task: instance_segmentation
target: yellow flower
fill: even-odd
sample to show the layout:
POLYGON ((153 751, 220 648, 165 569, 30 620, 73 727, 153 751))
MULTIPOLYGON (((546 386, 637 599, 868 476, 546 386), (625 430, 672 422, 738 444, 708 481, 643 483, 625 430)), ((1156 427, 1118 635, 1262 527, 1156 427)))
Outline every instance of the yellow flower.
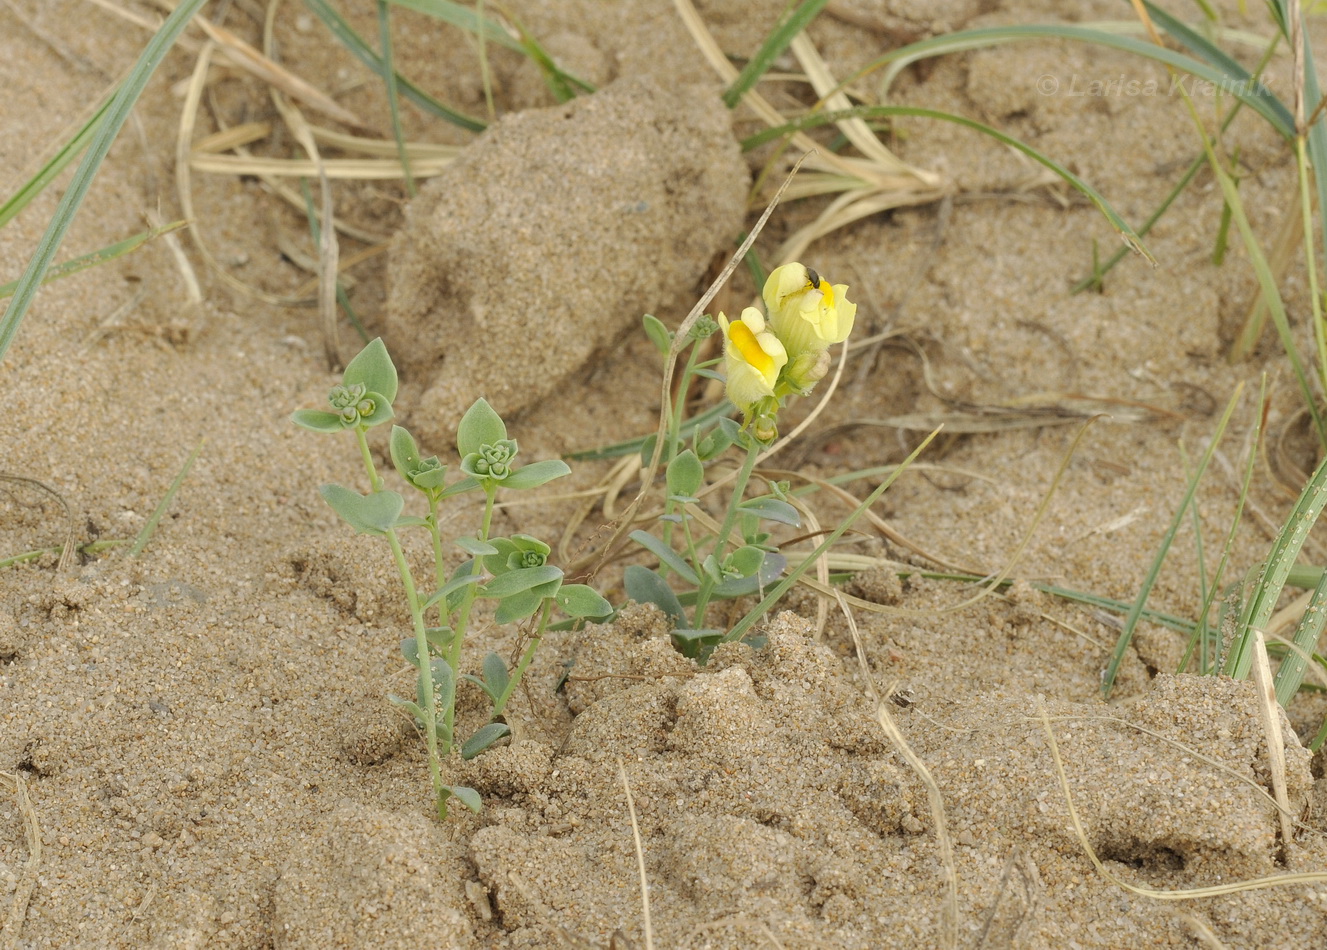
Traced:
POLYGON ((725 363, 727 394, 729 399, 748 416, 759 400, 774 396, 774 388, 780 373, 789 359, 784 344, 766 326, 764 318, 756 308, 747 307, 739 320, 730 321, 720 312, 719 319, 725 338, 725 363))
POLYGON ((795 361, 804 354, 821 352, 831 345, 845 340, 852 331, 857 306, 846 299, 847 285, 831 285, 812 270, 799 263, 790 263, 775 269, 769 276, 762 291, 772 330, 784 344, 789 358, 795 361))

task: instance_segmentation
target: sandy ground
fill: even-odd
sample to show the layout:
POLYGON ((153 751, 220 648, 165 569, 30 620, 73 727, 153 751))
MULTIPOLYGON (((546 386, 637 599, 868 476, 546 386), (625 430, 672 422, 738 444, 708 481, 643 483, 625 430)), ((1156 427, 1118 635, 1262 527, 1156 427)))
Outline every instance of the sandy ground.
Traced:
MULTIPOLYGON (((516 740, 454 770, 485 797, 481 814, 430 819, 423 749, 382 698, 408 680, 396 645, 410 625, 386 549, 345 529, 316 495, 319 483, 363 478, 351 444, 294 429, 290 411, 320 405, 331 382, 315 309, 278 307, 219 279, 182 240, 205 294, 194 304, 167 242, 45 289, 4 362, 3 470, 58 492, 69 511, 29 482, 6 482, 0 495, 0 554, 136 535, 191 451, 206 439, 193 470, 141 558, 118 550, 59 566, 55 555, 0 571, 0 770, 20 777, 31 804, 0 788, 1 947, 601 947, 645 945, 637 862, 621 775, 633 789, 657 947, 936 947, 954 933, 959 947, 1315 947, 1327 945, 1327 883, 1313 881, 1196 900, 1160 900, 1116 883, 1168 892, 1327 867, 1321 765, 1287 740, 1295 839, 1284 843, 1270 800, 1267 750, 1248 684, 1172 675, 1183 641, 1165 628, 1143 625, 1108 704, 1097 689, 1118 629, 1111 616, 1018 587, 995 599, 953 582, 867 573, 847 588, 880 609, 853 609, 871 678, 899 696, 884 707, 935 783, 931 789, 881 724, 843 615, 799 591, 769 625, 767 649, 725 648, 702 670, 672 651, 656 612, 631 608, 615 626, 550 636, 510 712, 516 740), (1074 830, 1040 711, 1048 715, 1081 826, 1114 881, 1093 869, 1074 830)), ((1255 282, 1240 248, 1212 266, 1220 193, 1204 173, 1147 240, 1161 266, 1126 260, 1094 295, 1066 291, 1117 239, 1097 212, 1006 149, 952 126, 908 118, 897 123, 891 146, 954 184, 952 201, 870 218, 816 243, 807 262, 853 288, 861 334, 892 331, 883 346, 853 358, 825 414, 771 466, 818 477, 897 462, 921 435, 883 420, 965 418, 977 407, 1042 406, 1057 424, 945 437, 876 506, 895 539, 867 529, 844 549, 914 566, 999 571, 1013 558, 1083 418, 1099 410, 1013 574, 1124 600, 1134 597, 1222 408, 1241 382, 1247 388, 1199 500, 1205 562, 1210 570, 1235 508, 1235 475, 1251 439, 1259 375, 1270 374, 1269 450, 1232 549, 1232 572, 1257 563, 1311 464, 1285 360, 1271 334, 1250 362, 1224 360, 1255 282)), ((441 453, 459 398, 500 393, 526 457, 547 458, 649 432, 658 409, 657 360, 635 326, 643 309, 676 326, 740 227, 747 180, 773 153, 736 157, 734 140, 761 127, 741 109, 729 131, 704 62, 663 0, 531 3, 513 7, 563 66, 597 85, 638 90, 625 104, 556 107, 534 68, 515 53, 489 50, 496 107, 521 116, 485 137, 408 211, 398 182, 337 183, 337 215, 372 235, 403 233, 390 253, 353 268, 352 301, 402 358, 401 412, 441 453), (630 155, 690 138, 697 149, 653 179, 630 155), (592 199, 618 170, 646 208, 592 199), (552 331, 539 299, 565 306, 552 331), (462 259, 465 274, 419 250, 462 259)), ((1027 140, 1095 184, 1130 222, 1142 222, 1194 155, 1196 138, 1164 72, 1116 53, 1040 42, 944 58, 898 78, 896 100, 971 115, 1027 140), (1119 78, 1159 81, 1156 95, 1088 89, 1119 78)), ((10 194, 135 55, 146 33, 87 2, 18 0, 0 7, 0 193, 10 194)), ((202 33, 170 55, 103 169, 61 255, 83 254, 142 229, 144 213, 178 214, 173 163, 181 97, 202 33)), ((313 252, 304 218, 251 178, 194 175, 196 226, 225 272, 271 296, 302 294, 313 252)), ((809 31, 839 76, 903 41, 962 26, 1129 17, 1127 3, 844 1, 809 31)), ((382 88, 293 2, 275 20, 281 59, 387 136, 382 88)), ((479 116, 486 110, 477 51, 435 23, 402 12, 396 17, 403 70, 442 99, 479 116)), ((1252 226, 1269 241, 1292 197, 1293 167, 1283 145, 1258 119, 1232 126, 1252 226)), ((277 117, 263 85, 219 66, 195 134, 277 117)), ((1191 619, 1202 604, 1193 521, 1185 522, 1150 605, 1191 619)), ((778 16, 781 2, 702 4, 723 50, 745 58, 778 16)), ((537 505, 503 509, 499 528, 557 539, 583 506, 550 486, 537 505)), ((0 232, 0 274, 19 274, 59 198, 56 187, 0 232)), ((781 207, 759 245, 766 254, 821 207, 812 200, 781 207)), ((482 617, 468 659, 518 650, 520 635, 482 617)), ((411 138, 464 146, 475 137, 406 110, 411 138)), ((573 559, 602 541, 610 515, 595 507, 565 548, 573 559)), ((224 25, 258 43, 257 3, 226 4, 224 25)), ((1285 295, 1307 349, 1305 278, 1292 268, 1285 295)), ((1317 731, 1324 704, 1307 698, 1289 711, 1302 737, 1317 731)), ((714 306, 738 309, 754 290, 740 269, 714 306)), ((572 488, 597 485, 610 463, 577 463, 572 488)), ((1267 35, 1260 8, 1241 20, 1229 3, 1230 26, 1267 35)), ((363 34, 375 35, 371 4, 345 4, 363 34)), ((258 154, 296 154, 282 133, 253 145, 258 154)), ((844 506, 817 495, 819 521, 835 523, 844 506)), ((1272 87, 1289 90, 1284 56, 1272 64, 1272 87)), ((620 575, 606 569, 598 582, 619 603, 620 575)), ((477 512, 462 503, 450 523, 463 533, 477 512)), ((797 108, 790 85, 769 93, 778 106, 797 108)), ((477 694, 461 690, 463 715, 477 715, 477 694)))

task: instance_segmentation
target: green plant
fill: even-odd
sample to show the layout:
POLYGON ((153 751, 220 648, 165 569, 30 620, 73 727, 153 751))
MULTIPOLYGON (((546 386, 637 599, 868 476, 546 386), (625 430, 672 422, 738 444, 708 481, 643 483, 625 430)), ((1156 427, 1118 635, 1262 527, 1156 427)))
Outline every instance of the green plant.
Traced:
MULTIPOLYGON (((742 637, 750 622, 738 634, 707 626, 707 609, 713 601, 764 592, 782 576, 787 566, 765 523, 799 526, 802 518, 788 496, 788 484, 765 479, 765 491, 747 496, 760 454, 778 438, 777 416, 788 396, 809 394, 830 369, 829 346, 845 341, 853 328, 856 306, 846 299, 846 285, 833 285, 799 262, 776 268, 763 285, 766 313, 748 306, 738 320, 703 318, 693 324, 683 345, 687 352, 678 392, 685 393, 694 377, 715 376, 713 367, 722 361, 728 401, 742 412, 743 424, 722 416, 709 426, 683 423, 683 397, 670 404, 662 454, 667 492, 658 534, 636 529, 629 536, 659 559, 658 570, 635 564, 625 570, 624 585, 630 599, 656 604, 671 620, 675 645, 685 654, 704 661, 719 643, 742 637), (744 452, 722 520, 716 522, 699 507, 707 468, 734 447, 744 452), (724 337, 724 357, 699 363, 700 343, 721 327, 724 337), (668 576, 674 574, 686 589, 680 594, 669 585, 668 576)), ((676 356, 674 337, 654 316, 645 317, 645 330, 666 360, 676 356)), ((654 438, 643 443, 642 456, 648 461, 655 451, 654 438)), ((769 608, 764 603, 755 620, 769 608)), ((717 479, 707 490, 720 487, 717 479)))
POLYGON ((400 478, 426 500, 428 512, 423 518, 406 514, 404 496, 384 487, 367 442, 368 429, 391 421, 398 374, 381 339, 372 340, 346 367, 341 382, 328 393, 331 410, 296 410, 292 422, 315 432, 353 432, 371 488, 367 495, 334 483, 319 489, 326 502, 357 532, 385 538, 391 549, 412 617, 413 636, 401 642, 402 655, 417 670, 415 698, 389 696, 390 701, 411 715, 424 734, 437 813, 445 819, 450 796, 477 811, 481 800, 473 789, 444 783, 443 762, 456 751, 469 759, 511 733, 507 725, 499 720, 535 654, 555 606, 574 619, 610 615, 612 607, 589 586, 563 583, 563 570, 547 562, 550 547, 532 536, 493 537, 491 526, 497 491, 534 489, 571 471, 560 459, 517 466, 518 443, 509 437, 503 420, 483 398, 476 401, 460 421, 456 441, 461 476, 447 485, 447 467, 435 456, 423 457, 413 436, 403 426, 392 426, 390 457, 400 478), (482 659, 482 676, 462 674, 463 648, 476 599, 495 599, 497 623, 514 623, 538 616, 528 646, 513 670, 494 652, 482 659), (442 502, 478 490, 485 499, 480 529, 451 542, 470 557, 448 574, 439 513, 442 502), (455 706, 457 683, 462 678, 475 684, 490 698, 490 720, 463 742, 457 742, 455 706), (403 548, 399 532, 407 528, 423 528, 430 536, 433 565, 432 590, 420 591, 403 548))

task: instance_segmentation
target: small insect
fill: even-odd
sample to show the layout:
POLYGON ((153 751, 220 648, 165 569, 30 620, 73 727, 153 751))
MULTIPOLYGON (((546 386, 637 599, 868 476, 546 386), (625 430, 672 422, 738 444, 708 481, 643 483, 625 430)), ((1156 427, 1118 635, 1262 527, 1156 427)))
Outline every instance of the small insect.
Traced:
POLYGON ((807 270, 807 274, 810 285, 813 289, 819 289, 821 281, 821 279, 817 272, 808 266, 807 270))

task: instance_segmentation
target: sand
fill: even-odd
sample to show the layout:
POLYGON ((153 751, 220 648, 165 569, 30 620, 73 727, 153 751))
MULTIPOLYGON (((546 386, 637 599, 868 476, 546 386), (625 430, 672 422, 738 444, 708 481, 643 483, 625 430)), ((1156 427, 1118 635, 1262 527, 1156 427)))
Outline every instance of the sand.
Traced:
MULTIPOLYGON (((624 778, 633 796, 657 947, 682 947, 972 947, 1317 947, 1327 942, 1327 883, 1313 881, 1196 900, 1162 901, 1116 882, 1167 892, 1327 867, 1322 765, 1303 750, 1325 712, 1311 695, 1291 704, 1285 745, 1296 837, 1284 843, 1269 792, 1267 742, 1249 684, 1172 675, 1184 641, 1162 626, 1142 626, 1107 703, 1098 686, 1119 630, 1115 617, 1019 586, 971 604, 974 587, 877 570, 849 582, 869 682, 842 613, 797 590, 769 616, 767 648, 725 647, 702 669, 673 651, 657 611, 629 607, 616 624, 550 635, 508 712, 513 741, 449 772, 483 794, 484 811, 431 818, 423 745, 383 698, 410 681, 397 646, 410 624, 387 549, 343 526, 316 493, 324 481, 365 487, 351 441, 295 429, 290 412, 320 406, 331 384, 316 309, 278 307, 221 281, 186 237, 180 242, 205 291, 195 303, 167 242, 45 288, 4 361, 3 473, 40 481, 2 483, 0 554, 136 536, 193 449, 201 454, 141 557, 117 550, 0 568, 0 769, 23 783, 0 788, 0 947, 643 947, 647 938, 624 778), (1042 715, 1050 722, 1073 806, 1110 879, 1093 868, 1074 829, 1042 715), (933 787, 881 724, 871 688, 892 690, 884 707, 933 787)), ((944 436, 875 506, 891 536, 867 526, 843 548, 918 570, 946 563, 993 574, 1013 559, 1082 422, 1098 411, 1012 573, 1126 601, 1136 596, 1197 459, 1237 385, 1247 387, 1198 500, 1207 570, 1228 529, 1266 371, 1271 442, 1231 551, 1233 573, 1257 564, 1315 458, 1300 435, 1299 398, 1272 333, 1247 362, 1225 360, 1256 281, 1236 240, 1221 267, 1210 262, 1222 201, 1204 172, 1147 239, 1158 268, 1132 257, 1106 277, 1102 293, 1067 292, 1119 240, 1095 210, 1005 148, 946 123, 902 119, 889 144, 953 186, 950 201, 871 217, 814 244, 807 263, 851 287, 861 335, 894 334, 849 363, 841 386, 809 432, 768 466, 821 477, 900 461, 932 421, 1037 405, 1046 425, 944 436)), ((402 357, 401 417, 444 456, 456 401, 503 387, 502 360, 549 371, 511 396, 509 426, 527 460, 554 457, 650 432, 659 408, 658 356, 635 325, 646 309, 676 327, 731 244, 745 184, 774 154, 763 148, 732 164, 735 141, 761 127, 742 109, 726 131, 709 71, 667 2, 530 2, 512 7, 564 68, 602 87, 668 90, 711 143, 655 182, 621 159, 607 162, 673 202, 634 239, 595 179, 521 172, 556 116, 598 109, 578 147, 600 156, 674 105, 558 106, 523 56, 490 48, 494 100, 519 148, 479 144, 459 164, 466 217, 448 224, 445 188, 408 210, 399 182, 336 183, 337 215, 384 238, 431 214, 438 248, 482 247, 461 298, 422 330, 404 329, 405 301, 437 291, 413 237, 350 271, 349 292, 363 321, 402 357), (524 300, 560 302, 558 335, 522 352, 519 313, 488 334, 482 323, 507 285, 524 300), (502 235, 531 200, 584 240, 564 260, 532 231, 502 235)), ((1116 52, 1034 42, 936 60, 898 77, 894 99, 986 120, 1066 163, 1137 224, 1161 201, 1197 147, 1165 72, 1116 52), (1156 95, 1086 89, 1119 77, 1160 83, 1156 95)), ((142 46, 145 31, 86 2, 17 0, 0 8, 0 193, 10 194, 142 46)), ((142 229, 145 211, 175 215, 174 138, 194 51, 167 57, 69 232, 61 257, 88 252, 142 229)), ((269 295, 301 294, 315 253, 304 217, 250 178, 195 174, 197 229, 225 270, 269 295)), ((813 24, 810 35, 840 77, 899 43, 962 26, 1129 17, 1127 4, 843 2, 813 24)), ((281 6, 275 23, 280 59, 387 136, 382 88, 298 4, 281 6)), ((569 564, 606 539, 613 515, 566 494, 598 485, 613 463, 597 461, 498 515, 498 530, 544 536, 569 564)), ((486 112, 477 51, 434 23, 397 10, 400 63, 421 86, 476 116, 486 112)), ((1243 116, 1230 131, 1253 228, 1270 243, 1294 194, 1291 156, 1261 120, 1243 116)), ((276 116, 262 84, 219 68, 196 134, 276 116)), ((1149 605, 1191 619, 1202 606, 1193 521, 1185 521, 1149 605)), ((716 1, 700 7, 725 52, 746 57, 783 6, 716 1)), ((52 188, 0 232, 0 274, 19 275, 60 196, 52 188)), ((519 651, 522 635, 481 612, 466 663, 519 651)), ((813 199, 780 207, 758 246, 764 255, 823 206, 813 199)), ((1293 267, 1284 285, 1297 339, 1308 349, 1306 277, 1293 267)), ((475 137, 406 109, 407 134, 461 146, 475 137)), ((223 24, 258 44, 257 4, 233 3, 223 24)), ((741 268, 712 308, 737 311, 756 289, 741 268)), ((1231 26, 1267 35, 1262 10, 1224 4, 1231 26)), ((460 691, 463 730, 482 722, 478 690, 460 691)), ((822 494, 811 502, 821 524, 835 524, 847 508, 822 494)), ((624 600, 618 563, 594 581, 615 604, 624 600)), ((298 148, 282 134, 253 146, 261 155, 294 156, 298 148)), ((465 500, 447 522, 460 535, 478 515, 465 500)), ((1288 90, 1288 58, 1273 61, 1272 88, 1288 90)), ((351 19, 375 36, 370 5, 351 19)), ((795 86, 770 92, 792 109, 795 86)))

